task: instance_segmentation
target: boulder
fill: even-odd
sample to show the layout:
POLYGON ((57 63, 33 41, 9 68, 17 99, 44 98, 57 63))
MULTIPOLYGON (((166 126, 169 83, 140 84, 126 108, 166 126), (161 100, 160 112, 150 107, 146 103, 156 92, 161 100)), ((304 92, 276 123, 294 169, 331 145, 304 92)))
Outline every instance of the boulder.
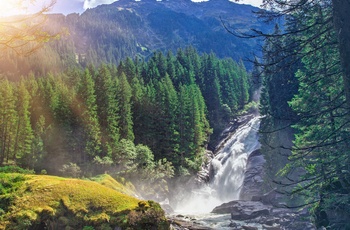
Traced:
POLYGON ((247 230, 258 230, 258 227, 252 226, 244 225, 243 224, 242 229, 247 230))
POLYGON ((212 212, 212 213, 216 213, 221 214, 230 213, 233 220, 247 220, 256 218, 260 216, 265 216, 270 214, 270 210, 272 206, 265 205, 260 202, 247 201, 243 201, 239 200, 240 201, 233 201, 226 203, 223 204, 215 208, 212 212))
MULTIPOLYGON (((294 229, 315 230, 316 228, 312 223, 311 216, 306 209, 300 210, 285 208, 279 208, 268 204, 264 204, 259 201, 247 201, 238 200, 225 203, 215 208, 211 213, 224 214, 231 214, 231 219, 234 221, 243 221, 250 224, 259 224, 265 229, 273 230, 286 229, 294 229)), ((244 226, 238 226, 231 223, 234 229, 242 229, 244 226)), ((245 225, 250 227, 250 225, 245 225)))
POLYGON ((274 225, 272 226, 263 224, 262 226, 264 230, 281 230, 282 229, 280 225, 274 225))

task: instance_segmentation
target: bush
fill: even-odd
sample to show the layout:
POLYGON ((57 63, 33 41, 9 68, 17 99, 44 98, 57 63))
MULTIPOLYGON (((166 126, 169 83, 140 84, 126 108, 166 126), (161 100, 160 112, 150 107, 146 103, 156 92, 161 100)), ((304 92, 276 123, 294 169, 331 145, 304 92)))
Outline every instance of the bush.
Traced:
POLYGON ((64 164, 60 170, 63 174, 65 176, 70 177, 77 178, 79 177, 81 173, 81 169, 80 168, 77 164, 71 162, 68 164, 64 164))
POLYGON ((253 101, 245 105, 242 113, 258 113, 259 109, 259 104, 260 103, 256 102, 253 101))
POLYGON ((126 229, 140 230, 149 229, 169 229, 169 224, 165 217, 164 216, 164 212, 158 204, 152 201, 144 202, 146 201, 142 201, 138 203, 139 207, 135 210, 131 211, 128 215, 128 227, 130 227, 126 229))
POLYGON ((5 167, 0 167, 0 173, 13 173, 30 174, 35 174, 34 170, 24 169, 18 166, 3 166, 5 167))

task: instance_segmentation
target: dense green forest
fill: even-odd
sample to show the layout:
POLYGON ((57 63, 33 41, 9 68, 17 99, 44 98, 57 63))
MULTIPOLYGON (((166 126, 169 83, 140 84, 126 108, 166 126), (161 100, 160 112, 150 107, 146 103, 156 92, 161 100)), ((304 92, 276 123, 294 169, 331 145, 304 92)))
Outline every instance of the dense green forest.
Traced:
POLYGON ((179 49, 177 54, 156 52, 147 62, 141 60, 128 58, 116 66, 112 65, 90 66, 84 69, 75 68, 60 74, 51 74, 41 77, 30 75, 17 81, 1 80, 0 160, 1 165, 14 164, 40 172, 44 170, 51 174, 70 174, 87 176, 108 171, 130 176, 137 174, 138 179, 156 177, 170 177, 174 175, 188 175, 197 171, 203 162, 203 155, 208 145, 209 137, 213 132, 215 138, 233 115, 243 108, 249 99, 249 79, 244 67, 230 59, 218 59, 213 53, 200 55, 191 47, 183 50, 179 49))
MULTIPOLYGON (((267 37, 264 49, 264 56, 261 63, 257 63, 256 68, 263 72, 262 82, 263 86, 261 98, 261 112, 263 116, 261 128, 261 134, 262 150, 271 166, 268 170, 269 178, 280 192, 296 199, 287 205, 294 207, 309 207, 315 218, 316 227, 327 227, 327 229, 349 229, 350 210, 349 137, 349 99, 346 93, 349 89, 347 67, 342 63, 348 63, 346 45, 348 41, 344 36, 350 35, 338 28, 346 25, 333 20, 343 16, 339 13, 343 6, 337 1, 303 1, 287 6, 281 7, 279 13, 264 15, 270 17, 285 16, 286 22, 283 30, 276 26, 274 32, 267 37)), ((276 1, 269 1, 270 6, 276 6, 276 1)))

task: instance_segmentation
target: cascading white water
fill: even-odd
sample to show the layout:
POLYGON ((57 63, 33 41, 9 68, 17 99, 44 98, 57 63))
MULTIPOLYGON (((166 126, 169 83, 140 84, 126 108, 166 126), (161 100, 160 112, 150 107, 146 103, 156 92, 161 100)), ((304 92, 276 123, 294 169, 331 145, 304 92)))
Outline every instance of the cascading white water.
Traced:
POLYGON ((258 135, 258 131, 260 123, 259 117, 254 117, 247 123, 239 127, 236 131, 226 142, 223 148, 215 157, 211 162, 211 166, 214 172, 214 177, 208 185, 194 191, 184 200, 177 205, 176 211, 180 213, 189 214, 207 213, 211 212, 213 208, 226 202, 239 199, 240 190, 243 183, 247 161, 249 154, 260 147, 258 135))

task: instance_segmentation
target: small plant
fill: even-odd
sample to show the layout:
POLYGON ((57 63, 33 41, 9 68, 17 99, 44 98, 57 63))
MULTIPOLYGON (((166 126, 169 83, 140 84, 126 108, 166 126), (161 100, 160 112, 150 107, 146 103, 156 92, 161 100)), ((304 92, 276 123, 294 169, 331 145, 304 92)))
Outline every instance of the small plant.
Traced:
POLYGON ((47 175, 47 171, 44 169, 42 170, 41 170, 40 174, 43 175, 47 175))
POLYGON ((95 228, 91 226, 85 226, 84 225, 83 230, 95 230, 95 228))
POLYGON ((76 178, 78 178, 79 177, 81 173, 81 169, 80 168, 77 164, 71 162, 68 164, 64 164, 60 170, 63 174, 65 176, 76 178))

